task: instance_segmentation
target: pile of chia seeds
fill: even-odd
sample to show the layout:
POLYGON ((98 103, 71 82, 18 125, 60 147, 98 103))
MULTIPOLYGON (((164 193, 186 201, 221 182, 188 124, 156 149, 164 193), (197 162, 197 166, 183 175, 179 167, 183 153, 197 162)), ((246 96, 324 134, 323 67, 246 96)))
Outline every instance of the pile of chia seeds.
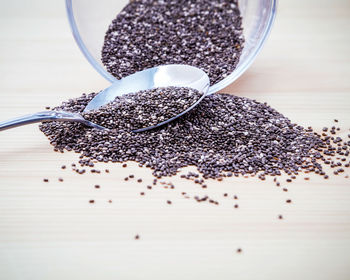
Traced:
MULTIPOLYGON (((123 102, 123 112, 130 112, 125 114, 118 114, 109 106, 85 115, 86 118, 102 125, 107 126, 113 130, 103 131, 89 128, 77 123, 48 122, 42 124, 40 128, 50 140, 56 151, 73 150, 80 153, 86 165, 91 161, 110 162, 117 162, 136 161, 141 165, 153 169, 153 174, 157 177, 175 175, 182 167, 195 165, 204 178, 218 178, 235 175, 258 175, 260 179, 265 179, 265 175, 280 175, 284 172, 291 175, 293 180, 298 172, 314 172, 329 177, 322 168, 325 164, 335 168, 337 173, 345 172, 342 166, 349 167, 349 159, 350 141, 344 141, 339 137, 328 135, 325 131, 321 134, 314 133, 312 128, 304 128, 291 122, 288 118, 266 104, 246 98, 225 94, 212 94, 204 99, 195 109, 174 121, 156 129, 140 133, 133 133, 125 127, 125 123, 130 122, 130 114, 136 114, 133 102, 123 102)), ((64 103, 55 109, 77 112, 82 112, 87 104, 96 94, 92 93, 64 103)), ((169 98, 176 97, 182 93, 168 95, 163 105, 169 104, 169 98)), ((335 127, 330 130, 331 135, 336 133, 335 127)), ((147 91, 138 94, 147 95, 147 91)), ((181 92, 183 88, 175 89, 181 92)))
POLYGON ((203 96, 200 92, 191 88, 177 87, 167 87, 165 88, 158 88, 131 93, 118 97, 112 102, 95 111, 88 112, 82 114, 84 118, 110 129, 124 130, 129 131, 153 126, 159 124, 176 116, 186 110, 199 100, 203 96))
POLYGON ((106 33, 102 53, 102 62, 110 73, 119 79, 144 69, 166 64, 186 64, 198 67, 207 73, 213 85, 232 73, 238 63, 244 42, 241 18, 237 0, 134 0, 123 9, 112 22, 106 33))

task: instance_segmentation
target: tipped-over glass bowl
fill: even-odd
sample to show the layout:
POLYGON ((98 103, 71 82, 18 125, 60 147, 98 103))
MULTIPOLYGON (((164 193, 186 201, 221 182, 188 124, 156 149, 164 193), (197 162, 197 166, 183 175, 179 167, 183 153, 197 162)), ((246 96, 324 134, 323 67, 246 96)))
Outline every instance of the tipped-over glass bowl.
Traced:
MULTIPOLYGON (((67 12, 73 35, 79 47, 92 66, 105 78, 112 83, 116 78, 108 72, 102 63, 101 58, 101 52, 105 34, 111 22, 130 0, 66 0, 66 4, 67 12)), ((236 80, 239 76, 243 74, 252 63, 261 49, 270 31, 276 12, 276 4, 277 0, 239 0, 239 5, 243 19, 243 33, 245 38, 245 42, 242 54, 239 63, 234 71, 224 79, 210 87, 209 93, 214 93, 224 88, 236 80)))

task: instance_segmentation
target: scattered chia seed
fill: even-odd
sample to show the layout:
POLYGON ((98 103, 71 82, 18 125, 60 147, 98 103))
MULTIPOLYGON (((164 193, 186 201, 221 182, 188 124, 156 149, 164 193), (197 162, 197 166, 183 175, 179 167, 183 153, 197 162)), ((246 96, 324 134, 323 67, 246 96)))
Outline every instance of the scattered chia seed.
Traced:
POLYGON ((61 168, 62 169, 66 169, 66 165, 62 165, 61 168))
POLYGON ((142 179, 138 179, 137 182, 140 183, 142 182, 142 179))
POLYGON ((95 185, 94 187, 97 189, 101 188, 100 187, 100 185, 95 185))
POLYGON ((167 200, 167 204, 171 204, 173 203, 169 200, 167 200))
POLYGON ((289 198, 288 200, 287 198, 286 203, 291 203, 292 202, 289 198))
POLYGON ((45 179, 44 177, 43 182, 49 182, 49 181, 46 177, 45 179))
POLYGON ((58 178, 59 183, 60 182, 63 182, 64 181, 63 178, 59 177, 61 178, 58 178))
POLYGON ((284 216, 280 215, 279 214, 278 219, 283 219, 283 217, 284 216))
POLYGON ((92 204, 96 201, 93 200, 89 200, 89 203, 92 204))
POLYGON ((141 237, 137 234, 134 238, 136 239, 134 240, 139 240, 140 238, 141 237))
MULTIPOLYGON (((302 127, 295 124, 265 103, 260 103, 250 99, 226 94, 212 94, 204 99, 195 109, 176 120, 159 128, 141 133, 133 133, 125 128, 125 124, 130 121, 128 116, 115 116, 115 110, 110 111, 103 109, 103 119, 100 111, 93 111, 89 113, 89 117, 100 125, 107 125, 112 129, 108 131, 101 131, 89 128, 77 123, 47 122, 40 125, 40 129, 47 135, 51 143, 57 151, 72 150, 79 153, 88 161, 110 162, 121 162, 134 161, 153 170, 153 175, 157 178, 176 174, 180 168, 191 165, 196 166, 203 178, 199 178, 199 174, 191 172, 184 176, 188 179, 197 180, 204 188, 203 179, 213 178, 223 178, 229 171, 235 175, 251 176, 259 173, 259 177, 262 181, 267 175, 278 176, 284 172, 294 177, 298 172, 324 174, 321 161, 329 162, 334 169, 340 164, 331 159, 338 156, 349 157, 343 151, 343 146, 349 147, 350 143, 344 142, 340 137, 332 138, 307 131, 302 127), (332 141, 344 143, 342 147, 333 146, 332 141)), ((55 109, 76 112, 82 112, 85 106, 96 94, 84 95, 78 98, 70 100, 55 109)), ((125 103, 124 110, 132 114, 134 109, 132 101, 128 108, 125 103)))
POLYGON ((242 20, 238 6, 237 0, 197 0, 187 1, 169 0, 165 1, 153 0, 135 0, 126 5, 112 22, 106 33, 102 53, 102 61, 108 71, 118 79, 144 69, 166 64, 185 64, 195 66, 205 71, 209 76, 212 84, 219 82, 233 71, 238 63, 244 42, 242 26, 242 20))

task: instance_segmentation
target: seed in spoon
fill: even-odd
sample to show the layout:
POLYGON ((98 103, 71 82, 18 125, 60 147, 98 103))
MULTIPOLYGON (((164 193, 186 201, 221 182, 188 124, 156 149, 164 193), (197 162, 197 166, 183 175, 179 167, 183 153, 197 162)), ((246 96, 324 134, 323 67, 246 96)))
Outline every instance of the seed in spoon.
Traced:
MULTIPOLYGON (((167 87, 163 88, 158 88, 131 93, 116 97, 114 101, 96 110, 89 111, 82 114, 85 119, 110 129, 121 129, 132 130, 144 128, 156 125, 172 118, 183 112, 189 108, 201 98, 203 94, 196 90, 191 88, 181 87, 167 87), (114 115, 112 120, 109 115, 114 115)), ((126 167, 127 163, 121 166, 126 167)))

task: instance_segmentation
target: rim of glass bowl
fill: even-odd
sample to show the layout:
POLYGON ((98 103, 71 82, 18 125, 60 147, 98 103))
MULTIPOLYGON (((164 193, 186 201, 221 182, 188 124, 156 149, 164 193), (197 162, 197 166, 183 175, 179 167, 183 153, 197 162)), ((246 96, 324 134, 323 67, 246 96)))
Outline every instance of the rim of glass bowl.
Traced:
MULTIPOLYGON (((208 94, 214 93, 219 91, 223 89, 232 83, 240 77, 249 67, 253 62, 261 50, 267 38, 271 31, 272 26, 276 15, 277 0, 271 0, 272 4, 270 9, 269 16, 266 26, 262 33, 262 37, 258 44, 254 48, 250 55, 245 59, 244 63, 239 63, 237 68, 229 75, 225 78, 219 82, 213 85, 209 89, 208 94)), ((88 50, 80 36, 73 13, 72 0, 66 0, 66 9, 68 18, 73 36, 78 46, 88 61, 97 71, 101 75, 111 83, 117 79, 112 75, 103 67, 97 62, 88 50)))

